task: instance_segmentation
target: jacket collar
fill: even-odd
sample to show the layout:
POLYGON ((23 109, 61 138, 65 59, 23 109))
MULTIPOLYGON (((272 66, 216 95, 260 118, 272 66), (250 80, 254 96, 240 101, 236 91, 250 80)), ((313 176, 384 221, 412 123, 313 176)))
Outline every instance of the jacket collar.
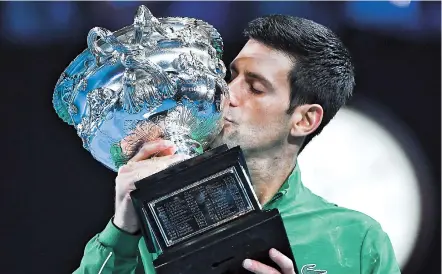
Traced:
POLYGON ((271 209, 293 203, 295 199, 300 193, 304 187, 302 183, 301 176, 301 172, 297 161, 295 167, 292 172, 272 199, 263 206, 263 209, 268 210, 266 209, 271 209))

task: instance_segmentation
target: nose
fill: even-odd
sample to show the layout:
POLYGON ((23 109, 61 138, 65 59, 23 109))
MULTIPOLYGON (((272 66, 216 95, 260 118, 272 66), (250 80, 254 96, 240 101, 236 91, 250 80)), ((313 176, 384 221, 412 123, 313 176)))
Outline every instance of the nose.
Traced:
POLYGON ((235 107, 239 106, 240 100, 240 86, 239 81, 235 81, 237 80, 235 79, 228 84, 229 90, 229 106, 234 107, 235 107))

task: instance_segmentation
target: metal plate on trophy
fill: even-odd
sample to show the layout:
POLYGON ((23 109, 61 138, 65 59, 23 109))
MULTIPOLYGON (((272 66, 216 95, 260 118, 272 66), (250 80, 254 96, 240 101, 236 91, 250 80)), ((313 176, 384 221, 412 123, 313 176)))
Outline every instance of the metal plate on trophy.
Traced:
POLYGON ((154 234, 156 242, 151 245, 165 250, 181 242, 198 236, 252 212, 259 212, 261 207, 255 195, 247 173, 244 159, 239 148, 227 149, 226 145, 217 148, 173 166, 152 176, 146 178, 136 183, 137 189, 130 194, 137 208, 141 209, 143 221, 154 234))
POLYGON ((198 181, 178 190, 150 202, 146 202, 146 205, 150 210, 165 242, 167 247, 169 247, 184 240, 219 226, 254 210, 254 207, 245 189, 239 178, 235 168, 232 167, 219 172, 209 177, 198 181))

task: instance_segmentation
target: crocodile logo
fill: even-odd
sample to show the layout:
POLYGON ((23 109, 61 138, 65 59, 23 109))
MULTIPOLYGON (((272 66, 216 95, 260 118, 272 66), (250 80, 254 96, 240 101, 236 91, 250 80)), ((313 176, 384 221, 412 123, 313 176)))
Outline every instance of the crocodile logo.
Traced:
POLYGON ((300 274, 326 274, 329 273, 325 270, 316 270, 316 264, 307 264, 302 267, 301 272, 300 274))

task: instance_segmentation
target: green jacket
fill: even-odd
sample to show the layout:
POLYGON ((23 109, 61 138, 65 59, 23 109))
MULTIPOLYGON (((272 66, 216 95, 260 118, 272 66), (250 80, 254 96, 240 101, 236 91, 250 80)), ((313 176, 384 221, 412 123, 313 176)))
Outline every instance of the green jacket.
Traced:
MULTIPOLYGON (((293 172, 272 200, 264 206, 264 209, 278 208, 282 216, 296 262, 299 269, 297 274, 329 273, 330 274, 394 274, 400 272, 390 240, 377 221, 361 213, 334 205, 315 195, 302 184, 300 171, 297 166, 293 172)), ((117 228, 110 221, 104 230, 88 242, 80 266, 74 273, 92 273, 96 274, 115 273, 155 273, 151 262, 156 257, 149 253, 140 235, 136 236, 124 233, 117 228)))

